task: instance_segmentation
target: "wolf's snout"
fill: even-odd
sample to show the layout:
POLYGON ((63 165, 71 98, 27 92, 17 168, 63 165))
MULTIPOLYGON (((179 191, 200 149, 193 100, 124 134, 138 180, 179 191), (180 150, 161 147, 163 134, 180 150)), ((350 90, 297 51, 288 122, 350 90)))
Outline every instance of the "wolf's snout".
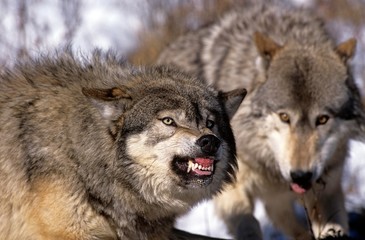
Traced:
POLYGON ((205 135, 201 137, 197 140, 197 143, 201 148, 204 153, 211 155, 215 154, 218 150, 220 146, 221 142, 216 136, 209 134, 210 135, 205 135))
POLYGON ((290 174, 291 177, 293 182, 298 184, 301 185, 305 185, 306 183, 310 183, 312 179, 313 173, 310 171, 306 171, 299 170, 295 171, 291 171, 290 174))
POLYGON ((291 187, 294 192, 299 193, 301 194, 305 192, 309 189, 311 188, 312 182, 313 173, 310 171, 306 171, 298 170, 296 171, 291 171, 290 174, 292 181, 291 187))

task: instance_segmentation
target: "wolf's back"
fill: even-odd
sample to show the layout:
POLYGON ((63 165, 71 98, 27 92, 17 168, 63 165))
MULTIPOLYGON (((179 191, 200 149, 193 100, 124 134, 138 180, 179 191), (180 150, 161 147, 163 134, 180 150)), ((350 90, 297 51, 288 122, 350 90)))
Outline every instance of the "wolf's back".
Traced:
POLYGON ((323 26, 324 24, 321 20, 305 10, 293 9, 289 6, 279 6, 271 4, 255 4, 247 8, 234 9, 226 14, 222 18, 212 25, 181 37, 164 50, 159 57, 158 62, 175 65, 187 71, 197 74, 202 77, 210 84, 224 90, 228 90, 238 86, 243 86, 251 90, 260 82, 261 74, 260 64, 258 59, 259 55, 254 43, 253 36, 255 32, 260 32, 268 36, 280 44, 294 43, 298 43, 305 46, 310 46, 333 47, 333 43, 323 26))

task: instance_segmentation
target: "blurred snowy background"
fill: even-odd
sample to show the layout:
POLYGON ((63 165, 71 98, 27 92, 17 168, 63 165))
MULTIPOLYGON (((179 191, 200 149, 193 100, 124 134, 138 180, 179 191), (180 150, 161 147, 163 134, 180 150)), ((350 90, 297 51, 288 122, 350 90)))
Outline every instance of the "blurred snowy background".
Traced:
MULTIPOLYGON (((0 72, 3 66, 12 64, 15 60, 28 55, 35 55, 45 51, 51 51, 66 45, 71 44, 74 51, 88 54, 95 47, 106 50, 112 49, 135 64, 152 64, 160 50, 179 35, 189 30, 197 28, 213 20, 226 11, 238 5, 249 4, 255 0, 136 0, 101 0, 97 1, 79 0, 0 0, 0 72)), ((287 3, 311 9, 327 20, 328 27, 333 35, 339 42, 351 37, 356 37, 358 41, 356 56, 353 60, 356 80, 363 93, 365 92, 365 0, 281 0, 287 3)), ((365 205, 365 144, 353 140, 351 144, 351 152, 346 166, 343 184, 346 192, 348 211, 354 213, 364 213, 365 205)), ((187 231, 213 237, 230 238, 222 222, 215 215, 211 202, 205 202, 197 206, 187 215, 178 220, 176 226, 187 231)), ((265 231, 265 239, 285 239, 274 230, 265 216, 263 208, 260 203, 254 212, 260 220, 265 231)), ((360 226, 365 227, 365 223, 360 221, 360 226)))

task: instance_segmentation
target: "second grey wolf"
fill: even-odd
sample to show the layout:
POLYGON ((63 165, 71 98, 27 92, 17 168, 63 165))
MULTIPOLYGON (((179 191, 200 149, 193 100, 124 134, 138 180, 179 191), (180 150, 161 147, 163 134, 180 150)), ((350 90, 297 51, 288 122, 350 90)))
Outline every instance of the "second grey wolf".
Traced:
POLYGON ((174 65, 186 71, 202 77, 210 84, 221 90, 228 90, 243 86, 248 89, 247 98, 231 121, 236 139, 239 164, 238 181, 217 197, 216 204, 219 214, 226 222, 231 233, 238 239, 261 239, 262 235, 257 221, 252 215, 255 199, 262 199, 268 214, 275 226, 294 239, 317 239, 348 234, 348 226, 341 183, 341 177, 344 163, 348 150, 348 139, 364 131, 364 112, 359 92, 352 77, 348 62, 355 52, 356 40, 351 38, 337 45, 324 28, 323 21, 304 10, 292 9, 272 4, 258 4, 249 8, 229 12, 216 23, 181 37, 162 52, 158 62, 174 65), (304 205, 310 222, 309 226, 298 218, 294 210, 294 203, 298 201, 304 205))
POLYGON ((175 217, 186 212, 195 204, 203 199, 210 198, 222 189, 222 183, 232 181, 236 165, 234 137, 229 122, 245 95, 244 88, 224 93, 213 90, 197 79, 165 67, 134 68, 122 63, 112 54, 102 54, 96 51, 91 58, 79 59, 68 50, 51 56, 29 59, 3 71, 0 82, 0 239, 25 239, 29 240, 54 239, 74 240, 79 239, 175 239, 171 232, 175 217))

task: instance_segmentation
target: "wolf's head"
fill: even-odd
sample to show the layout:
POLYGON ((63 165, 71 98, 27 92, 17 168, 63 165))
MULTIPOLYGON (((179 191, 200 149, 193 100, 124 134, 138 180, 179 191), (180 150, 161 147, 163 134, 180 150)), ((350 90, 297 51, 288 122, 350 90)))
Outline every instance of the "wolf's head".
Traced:
POLYGON ((246 93, 244 89, 237 90, 226 93, 219 93, 206 86, 196 79, 162 67, 150 69, 143 73, 137 73, 131 76, 125 84, 108 89, 83 89, 84 94, 95 100, 96 105, 104 119, 110 122, 109 132, 114 136, 118 151, 116 181, 120 180, 122 184, 139 194, 149 202, 161 204, 171 208, 186 203, 190 205, 195 202, 208 197, 220 190, 223 181, 231 181, 236 167, 235 150, 235 144, 229 121, 239 106, 246 93))
POLYGON ((333 48, 329 46, 299 46, 295 43, 288 43, 283 46, 256 32, 255 39, 256 44, 263 61, 267 78, 254 97, 254 111, 265 118, 265 123, 262 127, 266 129, 268 143, 272 150, 281 173, 285 179, 291 182, 292 189, 298 193, 304 192, 311 187, 312 183, 320 178, 322 174, 328 167, 336 165, 336 159, 343 159, 346 153, 347 136, 355 128, 361 105, 359 94, 349 72, 346 62, 352 56, 355 49, 355 40, 351 39, 333 48))

